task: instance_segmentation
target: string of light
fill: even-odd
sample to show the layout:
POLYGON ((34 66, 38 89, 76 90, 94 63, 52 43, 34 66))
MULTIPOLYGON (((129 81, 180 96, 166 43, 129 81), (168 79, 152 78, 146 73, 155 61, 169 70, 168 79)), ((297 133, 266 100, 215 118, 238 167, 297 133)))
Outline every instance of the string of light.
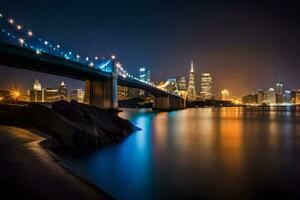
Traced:
MULTIPOLYGON (((38 55, 42 55, 43 53, 58 56, 74 62, 78 62, 92 68, 104 71, 109 71, 108 67, 116 57, 115 55, 112 55, 108 62, 105 62, 105 59, 100 60, 98 56, 90 57, 86 56, 82 56, 78 53, 74 53, 77 51, 68 50, 64 49, 61 45, 46 39, 39 37, 30 29, 23 25, 19 23, 13 18, 8 18, 1 13, 0 14, 0 25, 4 24, 8 25, 8 28, 1 27, 1 33, 5 34, 11 41, 12 39, 14 46, 16 41, 19 46, 33 50, 38 55)), ((120 62, 116 62, 115 67, 116 67, 116 71, 118 75, 124 78, 128 78, 133 79, 152 86, 157 87, 152 83, 141 80, 127 72, 122 66, 120 62)))

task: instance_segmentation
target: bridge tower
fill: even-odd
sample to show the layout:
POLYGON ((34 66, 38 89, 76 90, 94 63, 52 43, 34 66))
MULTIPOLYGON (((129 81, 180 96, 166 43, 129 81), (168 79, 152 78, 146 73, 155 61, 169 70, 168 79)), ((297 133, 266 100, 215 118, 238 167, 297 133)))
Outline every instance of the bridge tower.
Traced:
POLYGON ((112 78, 109 78, 101 80, 86 80, 85 83, 85 90, 84 103, 87 104, 101 108, 110 109, 117 109, 118 107, 117 85, 117 81, 118 75, 116 71, 115 61, 115 57, 113 56, 111 62, 112 60, 112 78))

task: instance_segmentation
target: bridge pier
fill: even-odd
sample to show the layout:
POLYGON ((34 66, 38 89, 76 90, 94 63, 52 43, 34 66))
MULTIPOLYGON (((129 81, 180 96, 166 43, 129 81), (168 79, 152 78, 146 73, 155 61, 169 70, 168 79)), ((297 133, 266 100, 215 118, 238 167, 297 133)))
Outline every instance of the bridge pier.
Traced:
POLYGON ((183 99, 179 97, 168 95, 166 96, 155 96, 154 98, 153 105, 153 109, 164 110, 171 110, 184 109, 186 106, 186 101, 183 99))
POLYGON ((117 109, 118 108, 117 89, 117 82, 115 79, 111 80, 107 79, 102 79, 104 80, 99 80, 95 81, 87 80, 85 82, 85 90, 84 103, 89 105, 96 106, 96 107, 108 109, 109 108, 113 109, 117 109))

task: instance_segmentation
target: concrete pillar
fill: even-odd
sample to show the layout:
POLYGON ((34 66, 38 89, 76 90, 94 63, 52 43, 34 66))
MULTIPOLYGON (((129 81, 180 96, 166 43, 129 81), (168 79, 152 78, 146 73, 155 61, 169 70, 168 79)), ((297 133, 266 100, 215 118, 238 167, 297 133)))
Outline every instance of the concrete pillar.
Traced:
POLYGON ((118 108, 117 91, 117 82, 113 80, 105 79, 101 80, 93 81, 87 80, 85 83, 85 90, 84 103, 87 104, 95 106, 101 108, 118 108))

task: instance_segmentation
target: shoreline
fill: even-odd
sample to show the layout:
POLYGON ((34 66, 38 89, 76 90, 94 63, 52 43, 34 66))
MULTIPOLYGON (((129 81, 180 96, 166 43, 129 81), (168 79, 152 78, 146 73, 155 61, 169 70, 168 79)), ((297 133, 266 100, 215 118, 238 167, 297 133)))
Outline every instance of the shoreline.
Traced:
POLYGON ((105 199, 114 199, 98 187, 89 182, 69 168, 51 148, 51 145, 55 145, 55 140, 47 134, 31 127, 23 127, 5 124, 0 124, 0 148, 7 150, 9 150, 0 152, 1 169, 1 175, 0 182, 2 193, 11 197, 14 195, 22 195, 31 199, 105 199))

